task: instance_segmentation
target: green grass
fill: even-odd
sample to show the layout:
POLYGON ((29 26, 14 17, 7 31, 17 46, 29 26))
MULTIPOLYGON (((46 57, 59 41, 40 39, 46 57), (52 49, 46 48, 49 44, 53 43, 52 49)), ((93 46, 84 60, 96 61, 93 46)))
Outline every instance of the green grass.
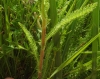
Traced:
MULTIPOLYGON (((97 77, 96 78, 97 74, 96 76, 97 72, 96 70, 97 68, 97 58, 98 44, 98 39, 96 39, 92 44, 92 53, 93 51, 92 56, 92 70, 93 76, 92 74, 92 79, 96 79, 97 77)), ((98 4, 97 8, 93 11, 92 18, 92 36, 96 36, 94 35, 98 34, 99 25, 99 0, 95 0, 98 2, 98 4)))
POLYGON ((98 30, 100 25, 99 22, 100 21, 99 16, 100 9, 99 8, 99 0, 94 1, 92 0, 13 0, 9 1, 5 0, 1 0, 0 3, 0 79, 3 79, 7 77, 12 77, 15 79, 92 79, 99 79, 100 77, 99 72, 100 74, 99 60, 100 60, 98 47, 99 49, 99 44, 98 37, 100 37, 100 34, 98 30))

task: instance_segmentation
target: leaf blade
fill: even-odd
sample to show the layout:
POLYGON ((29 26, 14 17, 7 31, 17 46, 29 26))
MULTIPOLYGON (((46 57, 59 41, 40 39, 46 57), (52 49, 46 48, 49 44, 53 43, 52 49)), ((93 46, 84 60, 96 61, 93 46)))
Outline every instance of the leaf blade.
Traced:
POLYGON ((50 79, 52 77, 58 72, 70 63, 75 59, 73 58, 76 58, 80 53, 86 49, 86 47, 87 47, 95 40, 100 36, 100 33, 98 34, 94 37, 82 47, 72 56, 67 60, 58 67, 51 75, 48 79, 50 79))

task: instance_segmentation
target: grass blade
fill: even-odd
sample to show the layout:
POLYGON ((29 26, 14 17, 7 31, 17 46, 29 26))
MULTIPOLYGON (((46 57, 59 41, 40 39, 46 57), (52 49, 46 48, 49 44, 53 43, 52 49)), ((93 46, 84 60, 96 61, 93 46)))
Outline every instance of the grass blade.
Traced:
POLYGON ((75 58, 83 51, 95 40, 100 36, 100 33, 98 34, 88 42, 76 52, 74 52, 76 53, 67 60, 58 67, 52 74, 48 79, 50 79, 57 73, 70 63, 75 59, 73 58, 75 58))
MULTIPOLYGON (((98 2, 98 5, 94 11, 93 10, 92 17, 92 22, 93 20, 92 24, 93 22, 92 27, 92 34, 93 38, 97 33, 98 35, 99 22, 99 0, 93 0, 94 2, 98 2)), ((92 70, 93 76, 92 74, 92 79, 96 79, 96 74, 97 74, 96 70, 97 66, 97 58, 98 44, 98 39, 96 39, 92 44, 92 70)))

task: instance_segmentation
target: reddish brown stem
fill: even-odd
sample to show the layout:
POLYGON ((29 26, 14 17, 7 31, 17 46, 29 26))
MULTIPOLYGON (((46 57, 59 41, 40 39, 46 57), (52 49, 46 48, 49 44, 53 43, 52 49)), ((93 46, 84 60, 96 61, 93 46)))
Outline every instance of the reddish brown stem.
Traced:
POLYGON ((47 20, 43 19, 42 24, 42 28, 41 41, 41 45, 40 58, 39 66, 38 79, 41 79, 42 77, 42 73, 43 61, 45 48, 45 41, 46 29, 46 21, 47 20))
POLYGON ((41 79, 42 75, 42 70, 43 60, 44 54, 44 50, 41 50, 40 59, 39 68, 38 79, 41 79))
POLYGON ((45 48, 45 42, 46 28, 46 19, 45 10, 44 6, 45 8, 44 4, 44 0, 41 0, 41 10, 42 24, 42 28, 41 41, 41 46, 40 57, 39 66, 38 79, 41 79, 42 77, 42 73, 43 61, 45 48))

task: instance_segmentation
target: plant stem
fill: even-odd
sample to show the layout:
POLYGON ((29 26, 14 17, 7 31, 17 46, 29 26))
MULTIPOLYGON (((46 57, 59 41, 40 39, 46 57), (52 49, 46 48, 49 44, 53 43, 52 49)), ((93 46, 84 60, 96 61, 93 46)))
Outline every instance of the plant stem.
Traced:
POLYGON ((41 0, 41 8, 42 22, 42 28, 41 41, 41 45, 40 58, 39 66, 38 79, 41 79, 42 77, 42 73, 43 61, 45 48, 45 43, 46 29, 46 20, 45 11, 44 6, 45 8, 44 4, 44 0, 41 0))
POLYGON ((2 12, 0 12, 0 19, 1 17, 0 22, 0 47, 2 44, 2 32, 3 34, 2 25, 2 12))
MULTIPOLYGON (((55 67, 59 67, 60 66, 62 62, 62 58, 60 48, 60 34, 58 31, 52 38, 54 45, 55 48, 53 50, 56 56, 55 57, 55 67), (59 48, 59 49, 58 50, 58 48, 59 48)), ((57 23, 57 18, 58 20, 57 15, 57 9, 56 0, 49 0, 50 6, 49 13, 50 23, 50 27, 54 27, 57 23)), ((62 71, 58 72, 55 76, 54 79, 62 79, 62 71)))
MULTIPOLYGON (((97 58, 98 44, 98 39, 96 39, 92 44, 92 73, 93 71, 92 79, 96 79, 96 78, 97 70, 96 72, 97 64, 97 58)), ((99 20, 99 0, 93 0, 94 2, 98 2, 98 6, 97 7, 93 12, 92 16, 93 22, 92 21, 93 25, 92 30, 92 35, 93 37, 98 34, 99 20)))
POLYGON ((4 6, 5 16, 5 22, 6 28, 6 32, 5 32, 8 38, 9 39, 10 39, 9 34, 10 36, 10 29, 9 25, 10 27, 9 21, 8 14, 9 16, 8 6, 9 8, 8 3, 9 5, 8 1, 4 0, 3 2, 4 6))

